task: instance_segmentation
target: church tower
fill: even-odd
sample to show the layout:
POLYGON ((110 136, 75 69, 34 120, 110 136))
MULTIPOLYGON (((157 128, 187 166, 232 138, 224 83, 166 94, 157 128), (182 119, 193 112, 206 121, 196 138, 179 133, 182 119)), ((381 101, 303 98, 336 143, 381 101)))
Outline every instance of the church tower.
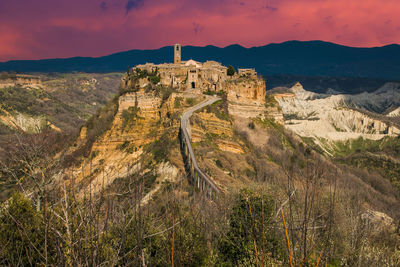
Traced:
POLYGON ((175 44, 174 49, 174 63, 176 64, 180 64, 181 62, 181 45, 179 44, 175 44))

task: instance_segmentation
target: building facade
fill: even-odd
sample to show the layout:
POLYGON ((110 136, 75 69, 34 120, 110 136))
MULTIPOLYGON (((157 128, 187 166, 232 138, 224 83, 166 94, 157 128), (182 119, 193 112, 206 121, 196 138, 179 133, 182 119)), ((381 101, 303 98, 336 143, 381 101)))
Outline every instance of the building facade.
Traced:
POLYGON ((163 85, 172 87, 183 91, 193 89, 199 89, 202 91, 218 91, 223 89, 223 83, 228 79, 226 67, 219 63, 214 61, 207 61, 203 63, 194 60, 182 61, 181 58, 182 49, 180 44, 176 44, 174 47, 174 64, 168 63, 160 64, 156 65, 152 63, 148 63, 134 67, 149 72, 149 73, 157 70, 160 76, 160 83, 163 85))

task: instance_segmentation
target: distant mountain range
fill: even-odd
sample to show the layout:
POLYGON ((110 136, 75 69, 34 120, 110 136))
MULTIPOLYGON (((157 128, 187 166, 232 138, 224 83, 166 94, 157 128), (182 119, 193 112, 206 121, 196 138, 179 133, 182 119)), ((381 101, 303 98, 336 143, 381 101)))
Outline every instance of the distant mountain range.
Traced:
MULTIPOLYGON (((211 46, 200 47, 190 46, 183 47, 182 52, 183 60, 193 59, 199 61, 214 60, 226 65, 232 65, 236 67, 248 67, 255 68, 261 75, 287 74, 292 75, 315 76, 360 77, 365 77, 392 80, 400 80, 400 45, 389 45, 381 47, 367 48, 361 48, 349 47, 321 41, 290 41, 278 44, 270 44, 259 47, 246 48, 239 45, 233 45, 222 48, 211 46)), ((121 72, 132 66, 148 62, 158 63, 173 62, 173 49, 170 45, 156 50, 132 50, 95 58, 89 57, 79 57, 60 59, 28 60, 19 60, 0 63, 0 71, 33 72, 121 72)))

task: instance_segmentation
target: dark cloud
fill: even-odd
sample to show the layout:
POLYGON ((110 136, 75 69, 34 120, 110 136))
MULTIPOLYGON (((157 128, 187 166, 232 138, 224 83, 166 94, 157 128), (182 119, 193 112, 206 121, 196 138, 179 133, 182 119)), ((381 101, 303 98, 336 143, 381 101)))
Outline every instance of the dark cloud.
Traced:
POLYGON ((267 10, 274 12, 278 11, 278 8, 271 6, 267 4, 265 7, 267 10))
POLYGON ((128 1, 125 7, 126 11, 126 15, 127 14, 131 11, 135 9, 138 9, 144 6, 144 0, 128 0, 128 1))
POLYGON ((199 34, 200 33, 204 30, 204 27, 201 25, 195 22, 193 22, 193 31, 195 35, 199 34))
POLYGON ((240 6, 244 6, 246 4, 244 2, 240 2, 240 6))
POLYGON ((104 1, 103 0, 100 4, 100 6, 101 10, 106 11, 108 8, 107 3, 104 1))

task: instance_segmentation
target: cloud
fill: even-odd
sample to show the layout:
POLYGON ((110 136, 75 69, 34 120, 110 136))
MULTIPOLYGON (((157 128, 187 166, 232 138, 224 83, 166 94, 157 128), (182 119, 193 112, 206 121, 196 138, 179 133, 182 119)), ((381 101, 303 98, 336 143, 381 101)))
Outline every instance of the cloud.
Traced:
POLYGON ((267 4, 265 7, 266 9, 271 11, 274 12, 278 11, 278 8, 276 7, 271 6, 267 4))
POLYGON ((200 33, 204 30, 204 26, 201 25, 195 22, 193 22, 193 31, 195 35, 196 35, 200 33))
POLYGON ((107 3, 104 1, 103 0, 100 4, 100 6, 101 10, 106 11, 108 8, 107 3))
POLYGON ((390 19, 384 22, 386 23, 383 24, 387 25, 392 23, 392 20, 390 19))
POLYGON ((144 0, 128 0, 128 2, 127 2, 125 7, 126 11, 126 15, 127 14, 131 11, 135 9, 138 9, 144 6, 144 0))

